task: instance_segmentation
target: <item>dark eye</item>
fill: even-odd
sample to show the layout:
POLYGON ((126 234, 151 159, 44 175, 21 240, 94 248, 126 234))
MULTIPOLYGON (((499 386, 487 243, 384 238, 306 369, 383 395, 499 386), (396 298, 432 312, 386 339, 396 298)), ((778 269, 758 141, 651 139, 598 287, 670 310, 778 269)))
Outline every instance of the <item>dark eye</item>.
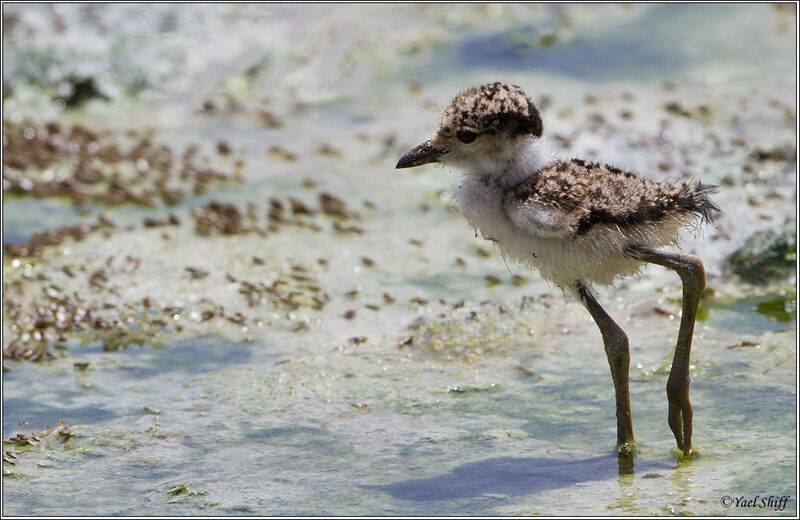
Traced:
POLYGON ((473 142, 477 139, 478 135, 477 133, 472 131, 466 130, 459 130, 456 135, 459 141, 465 144, 468 144, 473 142))

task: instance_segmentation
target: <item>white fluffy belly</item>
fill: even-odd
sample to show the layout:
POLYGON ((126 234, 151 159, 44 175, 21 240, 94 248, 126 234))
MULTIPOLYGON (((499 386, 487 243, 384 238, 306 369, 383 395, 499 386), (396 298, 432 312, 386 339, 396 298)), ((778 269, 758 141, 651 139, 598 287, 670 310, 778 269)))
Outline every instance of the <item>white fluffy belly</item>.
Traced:
POLYGON ((624 250, 630 239, 618 230, 599 226, 582 236, 550 237, 537 236, 514 225, 508 218, 503 209, 503 188, 475 179, 465 179, 456 193, 456 199, 463 215, 482 237, 497 244, 504 257, 519 261, 537 269, 544 278, 566 288, 578 280, 609 285, 615 278, 636 273, 641 263, 624 255, 624 250))

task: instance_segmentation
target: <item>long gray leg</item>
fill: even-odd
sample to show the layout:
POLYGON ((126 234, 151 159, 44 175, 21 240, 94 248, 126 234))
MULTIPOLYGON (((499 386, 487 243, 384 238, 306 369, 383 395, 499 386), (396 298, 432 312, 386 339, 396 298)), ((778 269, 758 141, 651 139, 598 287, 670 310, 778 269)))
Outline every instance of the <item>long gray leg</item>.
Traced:
POLYGON ((699 454, 691 445, 693 412, 689 397, 690 376, 689 371, 691 346, 697 310, 705 285, 705 274, 702 262, 697 256, 659 251, 642 248, 633 248, 628 253, 631 257, 666 267, 675 271, 681 277, 683 288, 683 299, 682 314, 673 361, 666 387, 669 404, 668 421, 676 439, 678 448, 687 456, 692 453, 699 454))
POLYGON ((617 449, 620 456, 629 455, 635 447, 633 432, 629 390, 629 370, 630 358, 628 338, 624 331, 620 328, 599 304, 587 286, 582 282, 576 282, 573 288, 576 294, 593 318, 601 333, 614 384, 616 397, 617 433, 617 449))

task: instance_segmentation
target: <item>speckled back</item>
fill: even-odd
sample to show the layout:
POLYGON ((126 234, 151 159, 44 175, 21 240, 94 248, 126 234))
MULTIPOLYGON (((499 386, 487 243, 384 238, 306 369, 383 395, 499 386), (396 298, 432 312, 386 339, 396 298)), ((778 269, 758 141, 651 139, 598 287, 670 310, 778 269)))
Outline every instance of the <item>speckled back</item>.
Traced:
POLYGON ((650 181, 631 173, 606 165, 575 159, 567 161, 561 161, 542 170, 515 188, 510 195, 519 200, 537 201, 555 206, 571 217, 574 232, 580 236, 596 224, 607 224, 624 228, 650 222, 657 222, 669 215, 695 217, 708 222, 719 208, 709 199, 708 194, 714 187, 692 182, 674 183, 662 183, 650 181))

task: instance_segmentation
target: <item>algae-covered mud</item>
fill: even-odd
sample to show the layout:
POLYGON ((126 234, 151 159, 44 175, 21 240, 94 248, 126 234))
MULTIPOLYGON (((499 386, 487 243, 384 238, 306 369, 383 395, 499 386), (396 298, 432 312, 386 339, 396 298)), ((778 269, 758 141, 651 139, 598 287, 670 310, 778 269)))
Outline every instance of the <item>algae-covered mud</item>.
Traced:
POLYGON ((796 207, 796 13, 794 5, 135 5, 3 5, 3 515, 797 515, 796 207), (523 267, 504 262, 491 243, 477 239, 452 201, 458 175, 443 168, 394 171, 399 155, 431 134, 441 109, 460 88, 496 80, 522 85, 541 109, 547 139, 555 154, 608 162, 657 180, 695 177, 720 187, 713 197, 722 210, 714 226, 687 233, 681 247, 704 259, 708 283, 698 315, 691 369, 697 458, 682 458, 667 424, 666 382, 680 318, 681 281, 657 266, 599 293, 599 300, 631 336, 631 397, 638 451, 632 467, 617 463, 613 387, 600 335, 585 309, 523 267))

